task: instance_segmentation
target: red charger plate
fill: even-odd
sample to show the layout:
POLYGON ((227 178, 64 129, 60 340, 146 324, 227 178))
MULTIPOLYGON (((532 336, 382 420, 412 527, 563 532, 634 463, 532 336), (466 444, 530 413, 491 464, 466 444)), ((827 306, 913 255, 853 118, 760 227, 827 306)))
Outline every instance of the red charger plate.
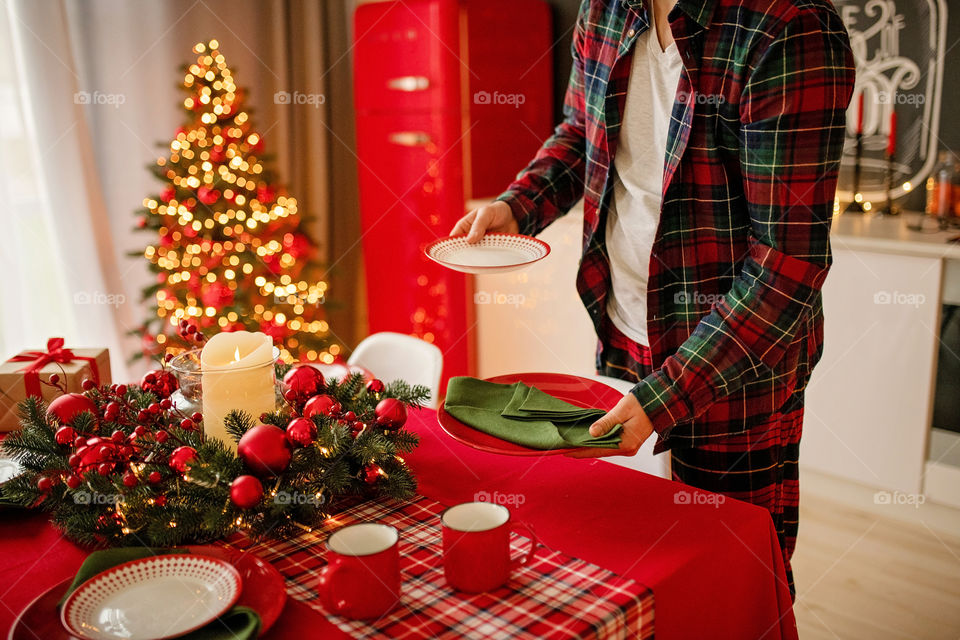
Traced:
MULTIPOLYGON (((623 393, 599 381, 572 375, 551 373, 518 373, 487 378, 489 382, 510 384, 519 381, 539 389, 553 396, 580 407, 597 408, 609 412, 623 397, 623 393)), ((437 412, 438 420, 443 431, 460 443, 485 452, 516 456, 545 456, 565 454, 578 449, 573 448, 546 450, 537 450, 506 441, 473 428, 461 422, 452 416, 441 406, 437 412)))
MULTIPOLYGON (((285 604, 287 596, 283 577, 274 566, 254 554, 226 548, 205 545, 185 547, 192 553, 222 559, 234 565, 243 580, 243 589, 235 605, 248 607, 259 613, 261 620, 260 634, 265 633, 277 620, 285 604)), ((61 624, 58 603, 72 581, 71 577, 47 590, 31 602, 19 615, 10 630, 7 640, 71 640, 76 639, 61 624)))

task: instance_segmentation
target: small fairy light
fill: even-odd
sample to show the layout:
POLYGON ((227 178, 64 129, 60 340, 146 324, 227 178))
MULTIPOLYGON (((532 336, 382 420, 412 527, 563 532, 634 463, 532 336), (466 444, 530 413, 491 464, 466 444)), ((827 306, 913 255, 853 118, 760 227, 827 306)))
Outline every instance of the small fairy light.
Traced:
POLYGON ((169 520, 168 526, 171 528, 175 528, 177 527, 177 523, 175 520, 171 520, 170 522, 169 520))

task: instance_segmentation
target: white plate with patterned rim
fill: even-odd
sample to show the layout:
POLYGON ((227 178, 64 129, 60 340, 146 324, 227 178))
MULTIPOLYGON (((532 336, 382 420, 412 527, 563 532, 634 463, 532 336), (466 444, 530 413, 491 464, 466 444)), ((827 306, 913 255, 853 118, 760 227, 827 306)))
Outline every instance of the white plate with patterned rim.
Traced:
POLYGON ((222 559, 190 554, 172 554, 145 558, 117 565, 87 580, 70 595, 61 610, 61 620, 65 628, 75 635, 92 640, 139 640, 173 638, 201 628, 231 608, 239 597, 242 587, 242 579, 236 568, 222 559))
POLYGON ((470 274, 504 273, 525 267, 547 256, 551 252, 548 244, 534 237, 507 233, 488 233, 478 243, 472 244, 467 243, 465 235, 451 236, 434 241, 424 247, 424 253, 432 260, 452 270, 470 274))
POLYGON ((23 470, 17 461, 13 458, 0 455, 0 485, 1 485, 19 475, 23 470))

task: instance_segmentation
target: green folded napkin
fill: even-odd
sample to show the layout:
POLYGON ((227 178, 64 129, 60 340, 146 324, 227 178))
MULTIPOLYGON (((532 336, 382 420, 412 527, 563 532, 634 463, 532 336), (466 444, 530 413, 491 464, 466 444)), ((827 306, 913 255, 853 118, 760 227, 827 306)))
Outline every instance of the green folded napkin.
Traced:
POLYGON ((603 436, 594 437, 589 434, 589 427, 606 411, 575 406, 523 383, 499 384, 468 377, 454 377, 449 381, 444 407, 448 413, 465 424, 483 432, 513 443, 540 450, 587 447, 618 448, 621 437, 622 428, 619 424, 603 436))
MULTIPOLYGON (((149 557, 161 555, 190 553, 183 549, 152 549, 144 547, 121 547, 92 552, 81 566, 59 604, 62 605, 70 594, 86 581, 98 574, 120 564, 149 557)), ((254 640, 258 635, 261 621, 258 613, 247 607, 235 606, 217 619, 202 628, 180 637, 186 640, 254 640)))

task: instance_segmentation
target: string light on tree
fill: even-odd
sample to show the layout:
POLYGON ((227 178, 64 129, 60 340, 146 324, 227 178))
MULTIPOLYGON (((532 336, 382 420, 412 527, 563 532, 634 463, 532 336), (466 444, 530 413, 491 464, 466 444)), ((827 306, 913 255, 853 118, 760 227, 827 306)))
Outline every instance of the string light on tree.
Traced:
POLYGON ((237 85, 216 40, 195 45, 196 60, 185 68, 183 79, 185 122, 169 143, 169 152, 157 160, 153 173, 166 184, 161 193, 144 199, 137 227, 156 233, 156 240, 143 251, 157 280, 143 293, 154 305, 155 314, 144 323, 145 350, 155 350, 175 343, 180 320, 191 320, 203 331, 241 330, 262 331, 273 337, 285 361, 302 360, 333 362, 341 347, 333 342, 323 309, 328 288, 315 261, 317 249, 302 230, 299 201, 281 190, 264 160, 265 141, 254 128, 244 105, 245 92, 237 85))

